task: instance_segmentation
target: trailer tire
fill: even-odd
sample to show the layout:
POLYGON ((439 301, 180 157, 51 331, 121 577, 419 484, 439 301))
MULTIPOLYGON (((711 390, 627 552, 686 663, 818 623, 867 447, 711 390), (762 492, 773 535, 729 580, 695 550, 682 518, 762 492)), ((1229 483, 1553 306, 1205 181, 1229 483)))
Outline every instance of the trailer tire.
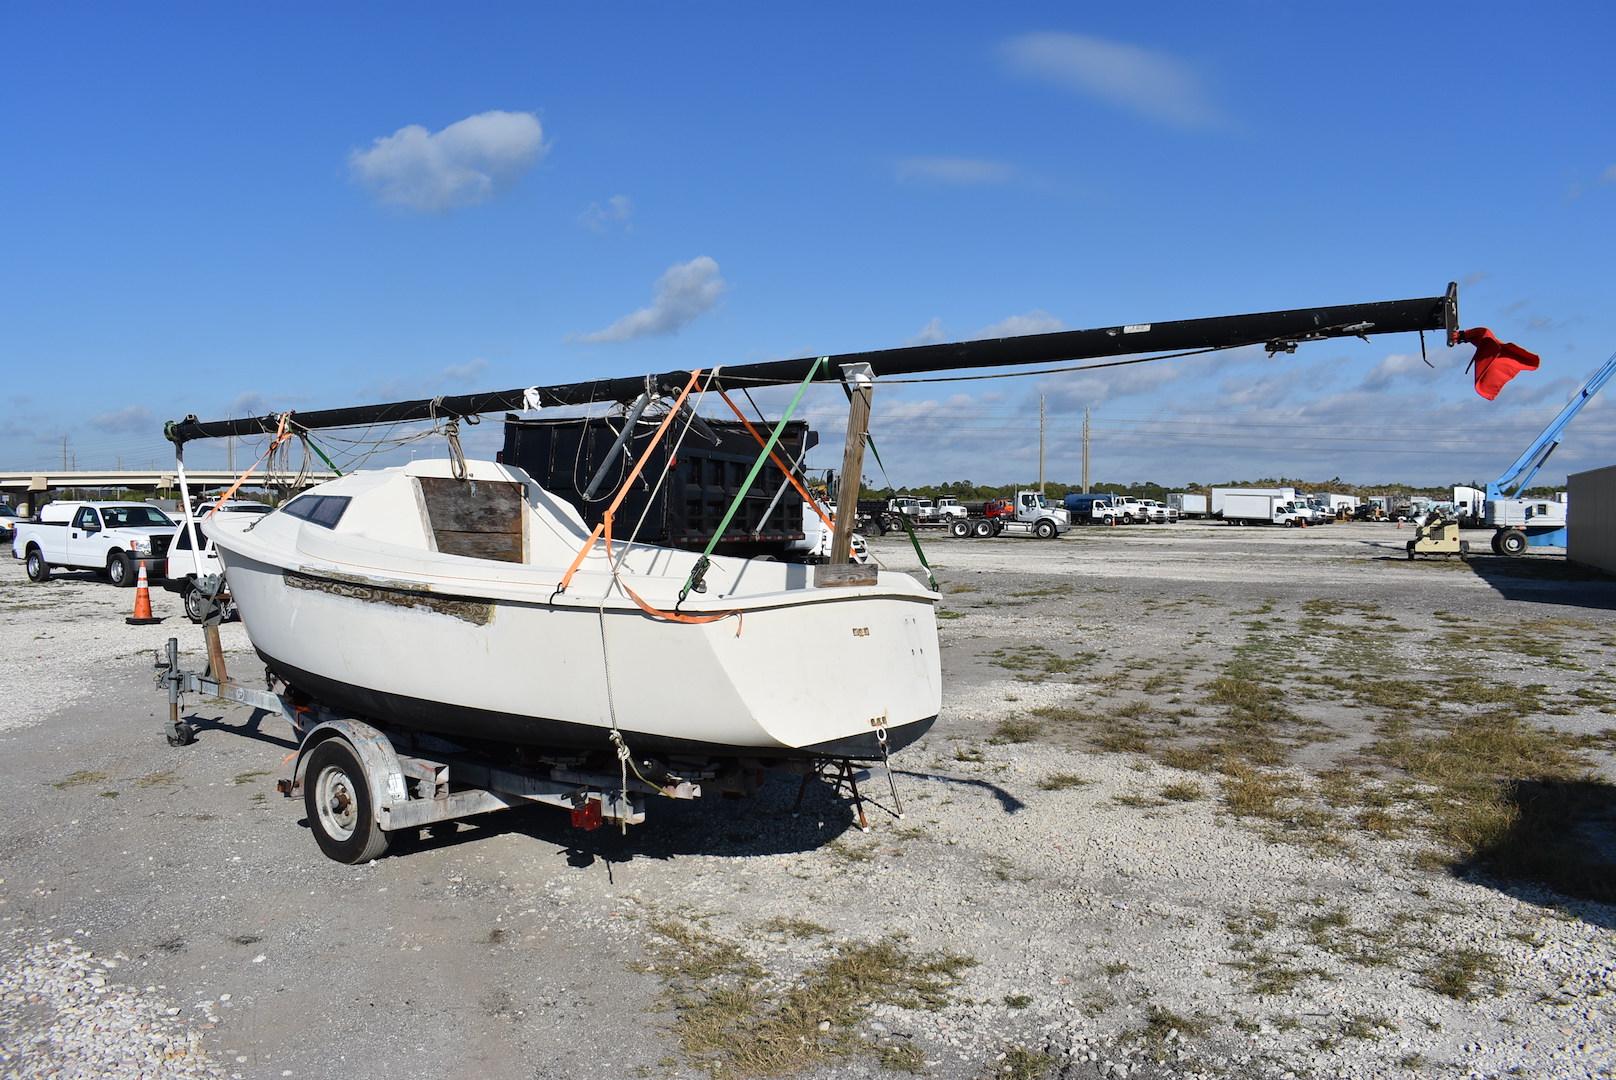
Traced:
POLYGON ((204 621, 205 605, 205 599, 199 588, 193 584, 186 587, 182 597, 182 601, 185 613, 188 619, 194 624, 200 625, 204 621))
POLYGON ((1037 538, 1042 539, 1051 539, 1055 537, 1057 533, 1056 527, 1054 523, 1048 520, 1042 520, 1037 522, 1034 528, 1034 533, 1037 538))
POLYGON ((116 587, 131 587, 134 583, 133 564, 126 553, 119 551, 114 551, 109 555, 105 569, 105 574, 109 583, 116 587))
POLYGON ((971 535, 971 526, 967 521, 960 519, 952 522, 950 526, 950 532, 953 537, 958 538, 965 538, 971 535))
POLYGON ((41 550, 36 546, 30 546, 27 552, 25 566, 28 578, 35 583, 42 583, 48 581, 51 575, 51 567, 45 560, 41 550))
POLYGON ((1505 530, 1498 534, 1497 541, 1500 553, 1505 556, 1514 557, 1523 554, 1528 546, 1527 537, 1521 530, 1511 528, 1505 530))
POLYGON ((352 865, 368 862, 382 855, 388 847, 389 837, 377 822, 365 770, 357 755, 344 739, 335 737, 322 742, 310 752, 304 775, 305 804, 309 826, 322 852, 334 861, 352 865))

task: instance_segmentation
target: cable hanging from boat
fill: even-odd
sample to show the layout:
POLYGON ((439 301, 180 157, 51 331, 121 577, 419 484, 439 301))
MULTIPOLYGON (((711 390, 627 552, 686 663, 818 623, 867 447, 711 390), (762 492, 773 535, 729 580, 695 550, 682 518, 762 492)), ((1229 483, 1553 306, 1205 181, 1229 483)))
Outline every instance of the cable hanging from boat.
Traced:
POLYGON ((828 360, 828 356, 820 356, 809 369, 807 374, 798 386, 784 414, 774 427, 767 442, 753 464, 701 555, 695 564, 680 591, 675 607, 676 613, 691 591, 703 591, 705 574, 710 565, 710 557, 725 533, 744 499, 760 472, 764 463, 774 451, 785 428, 799 406, 808 388, 828 360))

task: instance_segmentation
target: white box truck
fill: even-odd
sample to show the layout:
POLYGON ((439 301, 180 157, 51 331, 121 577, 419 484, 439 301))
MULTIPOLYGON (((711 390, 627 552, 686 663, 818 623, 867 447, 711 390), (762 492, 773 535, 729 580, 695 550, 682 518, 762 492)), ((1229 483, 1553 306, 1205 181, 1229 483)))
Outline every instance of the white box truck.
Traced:
POLYGON ((1207 496, 1198 494, 1182 493, 1175 493, 1167 494, 1167 505, 1178 511, 1181 518, 1204 517, 1209 513, 1207 496))
POLYGON ((1224 499, 1222 518, 1227 523, 1239 525, 1278 524, 1295 527, 1308 523, 1312 514, 1306 509, 1297 507, 1287 500, 1276 496, 1244 493, 1229 493, 1224 499))
POLYGON ((1289 487, 1259 488, 1236 488, 1232 487, 1218 488, 1211 488, 1210 512, 1215 517, 1224 515, 1225 501, 1230 495, 1255 495, 1276 498, 1283 502, 1288 502, 1296 498, 1295 488, 1289 487))

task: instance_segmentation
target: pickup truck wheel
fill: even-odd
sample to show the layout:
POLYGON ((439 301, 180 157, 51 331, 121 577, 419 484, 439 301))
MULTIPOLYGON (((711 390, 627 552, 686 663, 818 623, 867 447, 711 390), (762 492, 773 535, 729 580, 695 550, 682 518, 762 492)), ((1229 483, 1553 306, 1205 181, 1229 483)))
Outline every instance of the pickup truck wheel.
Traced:
POLYGON ((1111 515, 1106 515, 1102 520, 1102 524, 1109 527, 1115 525, 1115 517, 1111 515))
POLYGON ((956 538, 964 538, 969 536, 971 531, 971 527, 969 523, 963 519, 957 519, 951 523, 950 528, 951 535, 956 538))
POLYGON ((36 547, 31 547, 27 552, 25 565, 28 578, 33 582, 40 583, 50 580, 51 568, 44 558, 41 551, 36 547))
POLYGON ((105 572, 108 582, 117 587, 128 587, 134 583, 133 567, 128 555, 122 552, 114 552, 109 555, 105 572))
POLYGON ((1056 527, 1053 522, 1046 520, 1041 520, 1035 525, 1034 530, 1035 535, 1040 539, 1050 539, 1055 537, 1056 533, 1056 527))
POLYGON ((322 852, 335 861, 352 865, 367 862, 380 856, 388 848, 389 838, 376 822, 365 772, 355 752, 339 737, 321 743, 310 753, 304 779, 305 805, 309 825, 322 852))

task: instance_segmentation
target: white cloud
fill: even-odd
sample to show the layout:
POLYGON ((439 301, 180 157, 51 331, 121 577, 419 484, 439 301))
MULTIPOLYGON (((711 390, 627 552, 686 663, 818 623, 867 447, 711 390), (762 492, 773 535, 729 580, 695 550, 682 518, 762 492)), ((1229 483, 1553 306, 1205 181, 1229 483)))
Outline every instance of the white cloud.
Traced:
POLYGON ((1095 37, 1068 33, 1042 32, 1015 36, 1004 43, 1000 52, 1007 65, 1018 74, 1099 99, 1169 125, 1187 129, 1216 127, 1225 121, 1198 74, 1179 59, 1169 55, 1095 37))
POLYGON ((272 411, 272 403, 268 397, 259 391, 247 391, 237 395, 224 408, 230 417, 245 417, 266 415, 272 411))
POLYGON ((945 156, 921 156, 901 159, 896 163, 895 176, 901 182, 925 182, 964 186, 981 186, 1007 183, 1015 177, 1015 168, 1009 164, 985 159, 945 156))
POLYGON ((594 200, 580 215, 579 223, 594 232, 605 232, 614 226, 621 226, 626 232, 632 228, 630 221, 634 209, 632 200, 628 196, 619 194, 610 197, 603 203, 594 200))
POLYGON ((1604 169, 1600 176, 1600 184, 1616 184, 1616 164, 1612 164, 1604 169))
POLYGON ((591 343, 623 342, 647 336, 673 334, 716 305, 726 288, 716 261, 708 256, 700 256, 687 262, 673 265, 660 276, 655 286, 651 304, 627 315, 601 330, 581 335, 580 340, 591 343))
POLYGON ((1041 309, 1037 309, 1026 313, 1013 315, 999 322, 983 328, 976 336, 980 339, 1010 337, 1055 332, 1065 328, 1064 322, 1050 313, 1041 309))
MULTIPOLYGON (((1461 354, 1444 348, 1429 358, 1429 365, 1417 354, 1389 354, 1372 368, 1362 380, 1360 389, 1367 391, 1377 391, 1407 384, 1411 381, 1430 382, 1441 376, 1451 376, 1451 369, 1458 364, 1461 354)), ((1466 353, 1463 357, 1467 362, 1470 354, 1466 353)))
POLYGON ((354 149, 349 156, 351 175, 384 202, 419 211, 438 211, 483 202, 514 181, 545 153, 541 123, 532 113, 496 111, 469 116, 433 134, 420 125, 408 125, 387 136, 377 138, 369 149, 354 149))
POLYGON ((908 346, 919 346, 939 343, 945 340, 940 317, 933 317, 913 336, 904 343, 908 346))
POLYGON ((454 383, 464 383, 468 382, 486 370, 489 365, 486 359, 478 357, 463 363, 446 366, 440 373, 440 381, 454 383))
POLYGON ((124 408, 100 414, 91 418, 90 427, 93 431, 109 433, 124 433, 147 432, 154 430, 159 426, 150 409, 139 405, 131 405, 124 408))

